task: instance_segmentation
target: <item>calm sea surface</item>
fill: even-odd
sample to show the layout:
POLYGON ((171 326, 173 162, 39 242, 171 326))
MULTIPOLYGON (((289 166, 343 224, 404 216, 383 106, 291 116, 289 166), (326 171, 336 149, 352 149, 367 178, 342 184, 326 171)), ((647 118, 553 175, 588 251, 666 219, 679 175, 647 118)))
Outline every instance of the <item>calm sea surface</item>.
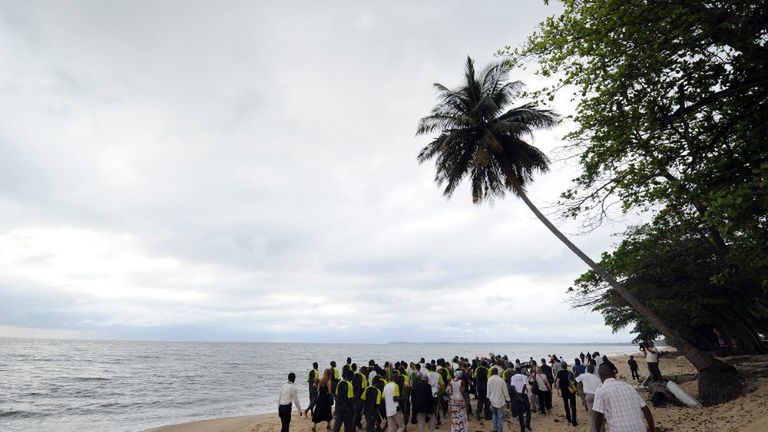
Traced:
POLYGON ((490 353, 507 354, 512 359, 540 358, 547 353, 555 353, 571 360, 582 351, 599 351, 607 355, 635 352, 634 345, 460 344, 310 344, 85 341, 14 339, 0 338, 0 432, 83 432, 96 431, 137 432, 163 425, 208 418, 276 412, 277 393, 289 371, 297 373, 303 407, 309 398, 304 380, 313 361, 318 361, 322 368, 335 359, 340 367, 347 355, 360 364, 372 358, 378 362, 403 360, 413 361, 458 355, 470 358, 490 353))

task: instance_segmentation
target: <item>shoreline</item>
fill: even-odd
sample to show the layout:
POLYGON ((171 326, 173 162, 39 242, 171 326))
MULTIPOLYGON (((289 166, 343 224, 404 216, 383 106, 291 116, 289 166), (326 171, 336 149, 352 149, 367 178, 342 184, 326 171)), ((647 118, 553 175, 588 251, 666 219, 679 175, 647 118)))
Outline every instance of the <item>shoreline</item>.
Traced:
MULTIPOLYGON (((703 432, 718 429, 745 432, 758 432, 768 421, 768 378, 757 378, 750 381, 751 385, 741 397, 731 402, 713 407, 695 409, 670 405, 662 408, 653 407, 648 400, 648 392, 640 392, 651 408, 659 431, 684 431, 703 432)), ((216 418, 163 426, 148 430, 144 432, 265 432, 279 430, 280 422, 276 411, 271 413, 232 417, 216 418)), ((574 428, 566 423, 561 399, 554 394, 552 411, 545 416, 533 414, 532 429, 539 432, 587 431, 587 418, 583 409, 579 411, 579 426, 574 428)), ((694 373, 696 369, 683 357, 670 358, 661 356, 660 365, 663 374, 667 376, 694 373)), ((648 374, 644 358, 640 353, 608 356, 619 370, 618 378, 631 382, 629 369, 626 362, 630 354, 634 355, 639 365, 640 372, 643 377, 648 374)), ((291 431, 306 432, 311 431, 312 423, 306 417, 299 417, 294 408, 291 424, 291 431)), ((472 419, 469 426, 472 431, 492 432, 491 421, 479 422, 472 419)), ((697 381, 693 380, 680 385, 696 399, 697 395, 697 381)), ((439 431, 449 431, 449 422, 444 422, 439 431)), ((514 431, 517 424, 511 425, 508 418, 506 430, 514 431)), ((321 423, 317 430, 324 430, 321 423)))

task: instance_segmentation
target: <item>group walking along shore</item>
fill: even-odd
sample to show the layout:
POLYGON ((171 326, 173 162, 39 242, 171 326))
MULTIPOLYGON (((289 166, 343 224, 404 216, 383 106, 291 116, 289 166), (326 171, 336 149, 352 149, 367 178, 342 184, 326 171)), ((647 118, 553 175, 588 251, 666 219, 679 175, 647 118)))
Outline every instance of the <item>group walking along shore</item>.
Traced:
MULTIPOLYGON (((377 363, 373 358, 360 366, 349 357, 340 369, 334 360, 321 372, 318 364, 314 363, 306 378, 310 403, 302 412, 294 372, 290 373, 280 392, 278 408, 282 432, 290 431, 293 408, 311 420, 313 432, 317 431, 318 426, 327 430, 350 432, 365 430, 369 432, 405 432, 411 427, 421 432, 438 430, 444 423, 451 432, 469 431, 471 418, 482 426, 489 421, 494 432, 503 432, 506 422, 515 423, 521 432, 532 431, 532 417, 552 414, 554 396, 562 400, 566 423, 574 427, 579 425, 579 407, 583 407, 587 428, 591 432, 603 430, 606 423, 612 432, 654 431, 654 419, 645 402, 631 385, 615 379, 619 370, 608 357, 595 353, 580 354, 571 364, 556 353, 538 359, 513 360, 504 355, 492 355, 472 359, 456 356, 449 360, 443 358, 414 362, 401 361, 377 363)), ((652 380, 661 380, 658 364, 658 350, 648 341, 643 348, 652 380)), ((632 357, 627 363, 636 379, 640 379, 636 361, 632 357)))
MULTIPOLYGON (((768 420, 768 378, 756 376, 747 380, 745 394, 734 401, 711 407, 694 409, 674 404, 653 408, 654 423, 657 431, 708 432, 712 430, 726 430, 736 432, 763 432, 768 420)), ((565 413, 564 398, 558 395, 558 385, 553 386, 552 409, 546 409, 547 415, 542 415, 538 401, 538 395, 528 404, 532 407, 530 427, 535 432, 589 431, 588 412, 584 405, 585 401, 593 398, 590 394, 597 382, 588 374, 579 374, 582 388, 576 396, 577 426, 568 423, 565 413)), ((647 360, 657 360, 649 365, 643 352, 638 352, 633 355, 618 355, 607 358, 618 371, 616 381, 638 384, 650 379, 653 369, 660 368, 665 378, 687 376, 695 376, 696 370, 685 357, 668 354, 649 356, 647 360)), ((217 418, 161 427, 151 432, 272 432, 280 430, 283 426, 276 407, 272 413, 235 417, 217 418)), ((299 432, 322 431, 334 426, 334 418, 316 424, 312 422, 312 409, 305 418, 309 372, 299 372, 292 383, 285 382, 283 388, 294 389, 287 392, 297 396, 297 401, 291 401, 292 418, 289 431, 299 432), (297 404, 301 398, 301 417, 297 404)), ((467 430, 474 432, 493 432, 493 422, 483 416, 478 422, 476 394, 469 394, 472 412, 467 406, 467 430)), ((519 418, 513 418, 511 409, 508 405, 504 411, 504 431, 519 429, 519 418)), ((449 431, 451 426, 451 415, 446 418, 440 410, 441 426, 435 425, 437 431, 449 431)), ((697 382, 693 380, 680 384, 692 397, 697 397, 697 382)), ((651 393, 639 387, 634 390, 650 407, 651 403, 651 393)), ((424 406, 424 398, 413 405, 414 385, 411 389, 411 414, 424 406)), ((418 431, 418 413, 416 423, 402 424, 410 431, 418 431)), ((326 367, 315 367, 308 365, 321 378, 326 367)), ((567 367, 571 373, 579 369, 572 360, 567 367)), ((368 403, 386 403, 382 391, 382 399, 372 398, 368 403)), ((387 427, 385 418, 379 410, 380 427, 387 427)), ((429 430, 429 421, 433 419, 425 414, 425 430, 429 430)), ((341 375, 346 363, 342 362, 341 368, 336 367, 341 375)), ((366 420, 362 418, 363 431, 367 427, 366 420)), ((582 365, 590 363, 585 352, 585 360, 582 365)), ((533 391, 529 380, 527 391, 533 391)), ((547 366, 553 367, 545 355, 547 366)), ((537 357, 537 366, 541 366, 541 359, 537 357)), ((510 400, 514 402, 509 388, 510 400)), ((368 390, 377 396, 378 392, 368 390)), ((524 412, 524 422, 528 418, 524 412)), ((431 384, 429 394, 431 401, 431 384)))

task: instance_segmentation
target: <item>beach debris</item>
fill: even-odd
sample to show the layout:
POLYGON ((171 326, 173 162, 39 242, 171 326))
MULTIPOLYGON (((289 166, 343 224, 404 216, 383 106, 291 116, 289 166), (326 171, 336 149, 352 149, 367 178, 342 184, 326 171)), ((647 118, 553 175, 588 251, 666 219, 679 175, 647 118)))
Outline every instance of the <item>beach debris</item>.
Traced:
POLYGON ((677 400, 686 405, 690 407, 700 408, 702 405, 700 402, 692 397, 674 381, 668 381, 666 385, 667 389, 672 393, 677 400))

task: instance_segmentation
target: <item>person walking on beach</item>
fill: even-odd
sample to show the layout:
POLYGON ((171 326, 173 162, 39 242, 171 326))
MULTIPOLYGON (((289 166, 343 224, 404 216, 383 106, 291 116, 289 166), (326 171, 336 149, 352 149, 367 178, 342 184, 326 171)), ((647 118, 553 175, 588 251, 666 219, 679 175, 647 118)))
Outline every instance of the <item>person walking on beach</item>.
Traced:
POLYGON ((401 362, 398 375, 395 381, 398 385, 400 389, 400 397, 398 401, 399 405, 399 410, 404 424, 402 432, 407 432, 408 419, 410 418, 411 404, 410 398, 411 386, 410 375, 411 375, 405 367, 405 362, 401 362))
POLYGON ((556 379, 564 405, 566 420, 574 426, 578 425, 577 421, 576 398, 576 390, 574 382, 574 376, 572 372, 567 369, 567 364, 562 361, 561 368, 557 374, 556 379))
POLYGON ((312 420, 313 424, 312 431, 316 432, 316 425, 323 421, 327 422, 327 429, 330 430, 330 422, 333 418, 332 407, 333 402, 332 381, 332 371, 329 369, 325 369, 323 375, 318 384, 318 394, 312 416, 312 420))
POLYGON ((522 374, 522 370, 518 367, 515 374, 510 379, 510 386, 512 390, 510 397, 512 401, 512 408, 513 416, 517 417, 520 427, 521 432, 525 432, 526 427, 530 432, 531 416, 531 409, 528 392, 528 377, 522 374))
POLYGON ((624 381, 616 380, 612 369, 606 365, 601 365, 598 372, 602 383, 596 391, 593 408, 596 414, 595 421, 595 429, 599 431, 605 422, 611 432, 655 432, 655 426, 652 414, 644 401, 633 387, 624 381))
POLYGON ((613 371, 613 374, 616 375, 618 374, 618 369, 607 356, 608 355, 603 355, 602 358, 602 364, 608 365, 613 371))
POLYGON ((574 376, 577 377, 583 373, 586 372, 586 367, 579 358, 575 358, 574 361, 574 365, 572 369, 574 376))
POLYGON ((332 392, 335 393, 336 387, 341 377, 339 371, 336 366, 336 362, 331 360, 330 365, 331 372, 332 388, 332 392))
POLYGON ((430 432, 435 432, 435 418, 433 414, 434 409, 432 393, 432 387, 429 383, 427 374, 421 374, 417 376, 417 382, 413 385, 411 396, 412 404, 412 415, 418 424, 418 432, 424 432, 425 425, 428 424, 428 428, 430 432))
POLYGON ((598 353, 600 352, 595 351, 592 356, 595 367, 595 375, 599 377, 598 373, 599 367, 602 364, 603 360, 602 356, 598 353))
POLYGON ((387 432, 398 432, 398 424, 397 419, 400 395, 400 388, 396 381, 399 375, 399 372, 392 372, 391 377, 393 379, 385 384, 383 393, 386 413, 387 425, 387 432))
POLYGON ((342 375, 343 375, 345 371, 349 370, 350 372, 354 373, 354 371, 352 368, 352 361, 351 357, 347 357, 346 359, 346 363, 342 368, 342 375))
POLYGON ((485 418, 485 421, 491 419, 491 411, 488 403, 487 392, 488 371, 487 364, 484 360, 474 371, 473 375, 475 382, 477 404, 476 409, 476 416, 477 420, 481 420, 481 418, 485 418))
POLYGON ((630 369, 632 375, 632 379, 639 381, 640 379, 637 361, 635 360, 633 355, 630 355, 627 363, 630 369))
POLYGON ((544 392, 546 407, 546 409, 551 410, 552 408, 552 386, 554 383, 554 377, 553 372, 551 366, 547 365, 545 359, 542 358, 541 361, 540 372, 544 374, 548 383, 548 390, 544 392))
MULTIPOLYGON (((558 361, 556 356, 553 356, 553 360, 551 360, 552 366, 552 374, 555 378, 555 382, 557 379, 557 377, 559 373, 562 369, 562 362, 558 361)), ((560 386, 553 386, 557 389, 558 395, 558 396, 562 396, 561 392, 560 391, 560 386)))
POLYGON ((595 425, 595 413, 593 410, 593 406, 596 390, 603 382, 594 373, 594 366, 590 364, 587 368, 587 372, 576 377, 576 382, 580 384, 581 390, 581 394, 583 395, 588 418, 588 432, 596 432, 595 425))
POLYGON ((547 376, 544 372, 544 364, 537 369, 535 376, 535 382, 537 390, 538 403, 541 414, 546 415, 548 409, 551 409, 551 386, 547 376))
POLYGON ((382 408, 383 398, 382 392, 375 386, 380 382, 380 377, 375 377, 373 381, 364 391, 361 396, 361 401, 363 405, 362 409, 366 420, 366 432, 378 432, 378 425, 380 424, 382 408))
POLYGON ((495 368, 490 371, 491 375, 487 383, 487 394, 490 404, 492 412, 493 430, 495 432, 503 432, 504 407, 510 402, 510 398, 507 385, 498 374, 498 369, 495 368))
POLYGON ((307 379, 310 404, 305 413, 311 410, 314 406, 316 402, 317 396, 317 385, 320 379, 318 367, 318 363, 313 361, 313 369, 309 373, 307 379))
POLYGON ((354 390, 351 381, 352 376, 351 369, 347 369, 342 377, 342 380, 338 382, 335 392, 336 396, 336 406, 335 419, 333 431, 339 432, 343 424, 345 432, 355 432, 354 423, 355 404, 354 395, 354 390))
POLYGON ((463 373, 461 370, 457 370, 454 375, 447 388, 447 392, 449 399, 449 407, 451 415, 451 432, 466 432, 468 427, 467 409, 468 395, 465 388, 464 380, 462 379, 463 373))
POLYGON ((649 340, 641 345, 641 349, 645 355, 646 360, 648 368, 652 381, 657 382, 661 382, 663 379, 659 367, 659 351, 655 346, 653 340, 649 340))
POLYGON ((292 371, 288 376, 288 381, 281 387, 279 398, 278 414, 281 421, 281 432, 288 432, 291 419, 292 408, 292 404, 295 404, 300 417, 302 413, 300 403, 298 396, 297 389, 294 383, 296 376, 292 371))
POLYGON ((352 368, 353 374, 352 383, 355 402, 354 415, 354 423, 357 428, 362 429, 363 404, 361 398, 363 393, 368 386, 366 374, 366 368, 364 365, 359 372, 357 369, 356 364, 352 364, 352 368))

